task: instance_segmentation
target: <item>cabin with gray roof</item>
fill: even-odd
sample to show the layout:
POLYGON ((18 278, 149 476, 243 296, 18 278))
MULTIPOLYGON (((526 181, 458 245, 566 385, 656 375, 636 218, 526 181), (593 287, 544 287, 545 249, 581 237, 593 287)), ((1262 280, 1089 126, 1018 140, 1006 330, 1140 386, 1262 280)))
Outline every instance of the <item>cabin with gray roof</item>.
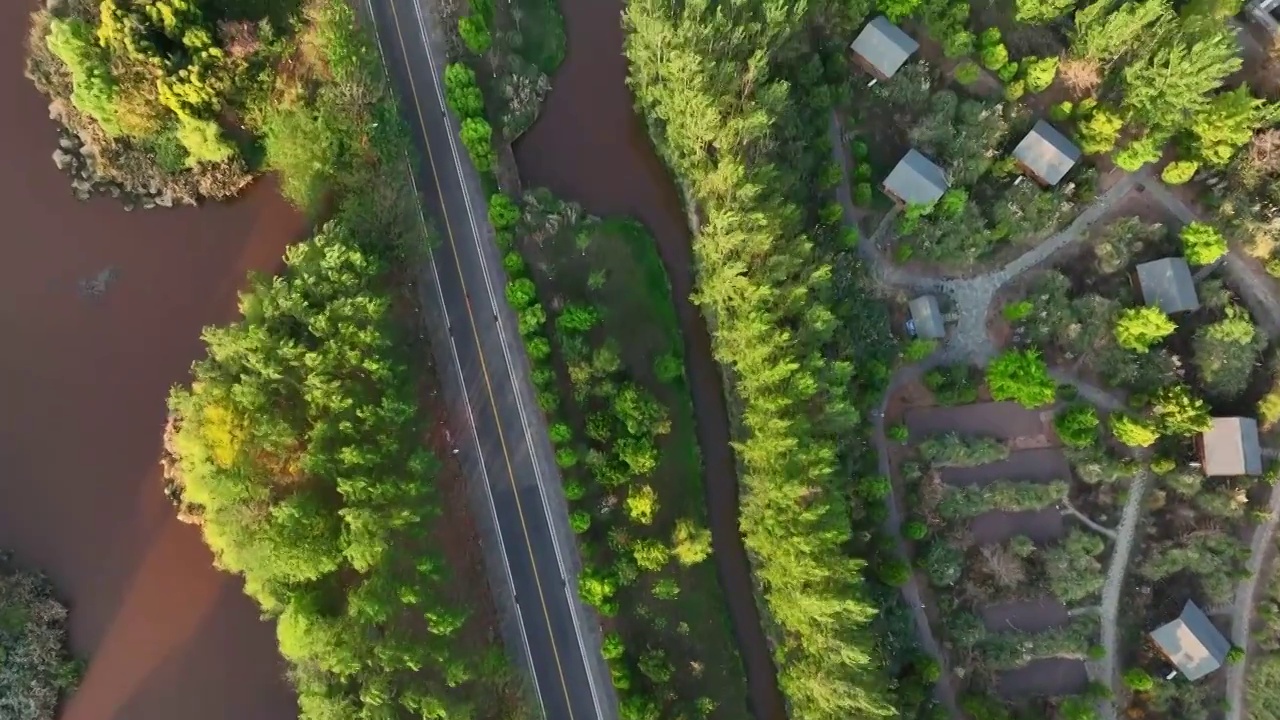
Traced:
POLYGON ((1211 673, 1223 665, 1231 648, 1230 643, 1212 623, 1203 611, 1191 601, 1187 601, 1179 617, 1151 632, 1150 637, 1171 662, 1189 680, 1197 680, 1211 673))
POLYGON ((918 43, 884 16, 878 16, 868 23, 850 46, 856 62, 878 80, 886 80, 893 76, 905 62, 919 47, 918 43))
POLYGON ((936 297, 932 295, 924 295, 911 300, 909 304, 910 315, 916 335, 921 338, 932 339, 941 339, 945 337, 945 323, 936 297))
POLYGON ((1014 149, 1013 155, 1022 171, 1044 186, 1055 186, 1072 169, 1081 156, 1081 150, 1064 135, 1046 121, 1040 119, 1032 129, 1014 149))
POLYGON ((949 185, 944 171, 924 155, 912 148, 894 168, 885 180, 882 187, 885 193, 899 203, 907 205, 932 205, 945 193, 949 185))
POLYGON ((1139 285, 1145 304, 1157 306, 1167 314, 1195 310, 1200 306, 1194 282, 1187 263, 1183 257, 1167 257, 1138 265, 1136 270, 1139 285))
POLYGON ((1210 429, 1200 434, 1197 444, 1203 470, 1206 476, 1228 476, 1259 475, 1263 472, 1257 420, 1245 417, 1214 417, 1210 429))

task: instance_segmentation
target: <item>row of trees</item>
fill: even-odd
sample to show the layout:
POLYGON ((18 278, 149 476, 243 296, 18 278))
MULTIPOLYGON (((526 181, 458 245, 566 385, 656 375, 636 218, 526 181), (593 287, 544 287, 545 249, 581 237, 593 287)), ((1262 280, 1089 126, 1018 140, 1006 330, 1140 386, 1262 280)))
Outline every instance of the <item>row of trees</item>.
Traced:
MULTIPOLYGON (((736 435, 743 488, 740 523, 775 634, 779 679, 796 720, 885 716, 892 713, 870 623, 874 610, 858 578, 863 562, 845 554, 851 529, 843 497, 840 448, 855 431, 856 413, 847 393, 862 378, 879 378, 884 367, 828 359, 829 344, 849 334, 850 343, 840 349, 844 357, 855 357, 865 340, 859 320, 875 306, 862 299, 856 268, 831 267, 814 248, 805 221, 812 218, 793 196, 814 187, 830 157, 811 148, 824 148, 830 96, 812 89, 794 97, 791 90, 803 85, 810 18, 831 18, 830 27, 858 26, 866 8, 823 2, 800 4, 762 0, 733 4, 697 1, 675 5, 659 0, 629 0, 625 13, 626 47, 636 99, 654 129, 661 152, 688 189, 701 221, 694 249, 699 266, 698 302, 711 320, 715 353, 730 377, 740 428, 736 435), (861 307, 846 307, 842 299, 858 297, 861 307), (796 84, 779 82, 782 76, 795 76, 796 84)), ((819 60, 815 71, 842 67, 819 60)))
POLYGON ((392 318, 388 272, 421 249, 423 233, 405 174, 406 141, 375 50, 359 30, 351 8, 339 0, 317 0, 306 7, 306 27, 319 67, 275 79, 265 123, 267 163, 280 170, 294 202, 314 206, 322 194, 332 199, 333 215, 308 241, 289 248, 279 277, 254 277, 240 299, 241 320, 203 333, 208 356, 194 364, 192 385, 174 389, 168 403, 177 420, 173 440, 186 500, 199 508, 205 539, 221 568, 244 575, 246 592, 276 621, 281 654, 289 661, 303 719, 388 717, 403 712, 421 718, 493 714, 504 696, 491 685, 497 673, 481 649, 456 644, 470 613, 447 598, 452 581, 444 558, 434 549, 431 527, 441 509, 434 484, 439 462, 423 444, 415 382, 403 352, 403 330, 392 318))

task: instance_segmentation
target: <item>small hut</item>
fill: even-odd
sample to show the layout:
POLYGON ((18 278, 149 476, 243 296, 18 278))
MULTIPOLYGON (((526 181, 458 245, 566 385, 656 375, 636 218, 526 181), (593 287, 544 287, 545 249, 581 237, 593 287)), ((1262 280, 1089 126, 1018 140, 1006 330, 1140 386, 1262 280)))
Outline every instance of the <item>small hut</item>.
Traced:
POLYGON ((878 16, 868 23, 850 46, 856 63, 878 80, 886 80, 893 76, 905 62, 919 47, 918 43, 884 16, 878 16))
POLYGON ((1223 635, 1211 622, 1204 612, 1191 601, 1187 601, 1179 617, 1151 632, 1150 637, 1176 668, 1189 680, 1197 680, 1217 670, 1225 661, 1231 645, 1223 635))
POLYGON ((948 182, 942 169, 917 150, 911 149, 894 168, 885 180, 882 187, 885 193, 899 203, 906 205, 929 205, 937 201, 948 188, 948 182))
POLYGON ((932 295, 924 295, 911 300, 909 304, 910 315, 916 335, 921 338, 932 339, 941 339, 945 337, 945 323, 936 297, 932 295))
POLYGON ((1043 186, 1055 186, 1072 168, 1082 155, 1080 149, 1048 122, 1040 120, 1015 148, 1012 154, 1021 170, 1043 186))
POLYGON ((1257 420, 1245 417, 1214 417, 1210 428, 1198 437, 1197 446, 1205 476, 1227 476, 1260 475, 1262 471, 1261 452, 1257 420))
POLYGON ((1182 257, 1167 257, 1138 265, 1137 270, 1138 281, 1145 304, 1157 306, 1167 314, 1198 309, 1199 303, 1194 282, 1187 263, 1182 257))

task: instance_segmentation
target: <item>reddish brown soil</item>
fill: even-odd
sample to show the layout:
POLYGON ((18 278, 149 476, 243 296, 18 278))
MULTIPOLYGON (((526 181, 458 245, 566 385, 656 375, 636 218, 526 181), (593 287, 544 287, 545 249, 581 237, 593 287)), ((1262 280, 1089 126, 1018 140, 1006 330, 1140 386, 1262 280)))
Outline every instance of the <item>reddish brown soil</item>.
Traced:
POLYGON ((92 659, 80 690, 65 708, 62 720, 278 720, 297 716, 270 625, 262 620, 235 578, 217 572, 196 528, 179 524, 161 490, 159 459, 167 390, 188 377, 189 364, 201 353, 200 329, 235 316, 236 293, 249 269, 276 270, 285 244, 304 232, 304 222, 264 184, 233 205, 191 210, 126 213, 110 200, 77 203, 49 158, 57 139, 44 102, 21 75, 27 16, 33 5, 9 2, 0 15, 5 36, 0 91, 6 99, 0 113, 6 132, 0 139, 5 216, 0 273, 0 328, 6 351, 0 355, 0 392, 5 409, 0 426, 0 546, 13 550, 21 563, 46 571, 71 609, 71 641, 75 653, 92 659), (117 274, 102 297, 88 301, 77 288, 109 267, 117 274))
POLYGON ((1080 660, 1057 658, 1034 661, 1018 669, 999 673, 998 684, 999 694, 1007 698, 1019 698, 1069 695, 1082 692, 1088 686, 1088 678, 1084 662, 1080 660))
POLYGON ((980 614, 987 630, 993 632, 1014 631, 1026 633, 1037 633, 1067 624, 1069 618, 1066 607, 1055 598, 1048 597, 1037 600, 1018 601, 989 606, 981 610, 980 614))
POLYGON ((1019 535, 1025 535, 1040 545, 1061 537, 1065 534, 1065 526, 1061 513, 1052 507, 1043 510, 1019 512, 995 511, 985 513, 973 519, 969 524, 969 530, 976 543, 983 544, 1000 542, 1019 535))
POLYGON ((1048 410, 1029 410, 1013 402, 990 402, 951 407, 934 407, 925 409, 909 408, 905 417, 914 443, 928 436, 952 431, 967 435, 979 435, 999 438, 1010 442, 1015 449, 1046 448, 1056 443, 1052 428, 1052 412, 1048 410))
POLYGON ((1006 460, 976 467, 966 468, 947 468, 942 471, 942 478, 944 482, 957 485, 980 485, 1003 479, 1025 481, 1035 481, 1070 480, 1070 466, 1059 449, 1053 448, 1046 448, 1013 452, 1006 460))

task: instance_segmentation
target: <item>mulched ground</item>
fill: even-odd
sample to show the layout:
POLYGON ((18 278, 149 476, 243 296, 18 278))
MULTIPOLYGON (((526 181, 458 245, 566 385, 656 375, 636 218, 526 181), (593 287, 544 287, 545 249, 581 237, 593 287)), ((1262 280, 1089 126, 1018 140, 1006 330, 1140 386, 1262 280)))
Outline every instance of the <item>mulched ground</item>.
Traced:
POLYGON ((1020 512, 994 511, 983 514, 973 519, 969 525, 970 533, 977 544, 998 543, 1019 535, 1025 535, 1040 545, 1046 544, 1065 535, 1066 529, 1063 517, 1054 507, 1041 510, 1020 512))
POLYGON ((1044 631, 1067 624, 1069 620, 1067 609, 1060 601, 1050 596, 1036 600, 1018 601, 989 606, 981 610, 980 614, 987 630, 992 632, 1011 631, 1034 633, 1044 631))
POLYGON ((975 467, 963 468, 947 468, 942 470, 942 480, 947 483, 960 486, 967 485, 982 485, 998 480, 1006 479, 1011 480, 1048 482, 1054 480, 1069 480, 1071 476, 1070 466, 1062 452, 1055 447, 1012 452, 1007 460, 975 467))
POLYGON ((1084 691, 1089 681, 1084 661, 1059 658, 1051 658, 1031 662, 1027 665, 1012 671, 1005 671, 998 674, 998 693, 1008 699, 1035 697, 1060 696, 1080 693, 1084 691))
POLYGON ((952 407, 909 408, 904 415, 911 434, 911 442, 916 443, 928 436, 949 432, 994 437, 1010 442, 1015 450, 1046 448, 1058 444, 1052 429, 1052 413, 1048 410, 1029 410, 1013 402, 990 402, 952 407))

